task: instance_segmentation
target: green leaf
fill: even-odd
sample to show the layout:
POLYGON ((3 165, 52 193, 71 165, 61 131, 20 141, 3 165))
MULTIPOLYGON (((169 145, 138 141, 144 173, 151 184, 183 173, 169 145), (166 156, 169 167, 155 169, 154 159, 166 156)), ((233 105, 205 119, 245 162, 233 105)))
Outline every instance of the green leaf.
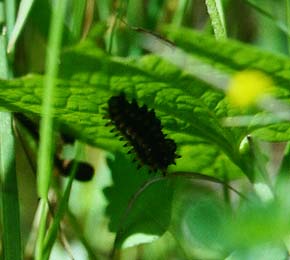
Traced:
MULTIPOLYGON (((105 126, 107 121, 102 118, 106 113, 107 101, 111 96, 124 91, 129 99, 136 98, 140 105, 145 104, 150 108, 154 108, 164 127, 164 132, 176 141, 181 159, 177 160, 177 165, 170 167, 170 171, 179 171, 200 172, 213 175, 219 172, 221 160, 226 164, 232 177, 241 175, 240 167, 245 170, 238 149, 241 141, 245 135, 256 130, 256 134, 265 139, 275 141, 289 139, 289 131, 285 131, 287 124, 283 123, 266 126, 251 126, 242 128, 224 127, 222 121, 224 117, 236 115, 243 112, 229 106, 224 94, 220 91, 171 64, 153 55, 149 55, 136 59, 117 58, 109 57, 96 47, 94 41, 88 41, 67 50, 62 55, 59 77, 55 94, 55 119, 59 124, 61 129, 86 142, 113 152, 118 151, 125 153, 126 149, 122 147, 122 143, 109 132, 110 128, 105 126), (207 158, 208 165, 200 163, 202 158, 207 158)), ((222 72, 230 73, 247 68, 253 68, 262 70, 273 78, 277 86, 277 97, 285 101, 289 95, 288 84, 290 62, 285 58, 264 52, 240 43, 229 41, 218 42, 213 38, 185 29, 181 29, 173 34, 178 45, 199 59, 222 72)), ((1 81, 1 86, 5 88, 5 92, 0 93, 1 106, 8 108, 14 111, 20 111, 39 116, 43 77, 39 75, 32 75, 9 81, 1 81)))
MULTIPOLYGON (((205 139, 210 143, 213 142, 217 144, 231 155, 234 149, 231 143, 235 139, 227 129, 223 129, 211 109, 216 106, 216 102, 224 95, 216 91, 209 90, 207 85, 187 75, 183 75, 179 69, 172 65, 164 62, 158 58, 153 56, 146 56, 140 60, 110 59, 100 52, 96 52, 95 48, 89 45, 83 45, 76 49, 66 53, 62 62, 62 78, 96 86, 97 90, 95 100, 101 96, 101 101, 105 108, 106 104, 102 91, 110 91, 107 95, 120 93, 122 91, 126 92, 130 98, 135 98, 142 103, 147 104, 150 108, 154 108, 161 119, 165 129, 176 131, 192 136, 200 136, 205 139), (78 66, 72 67, 77 61, 78 66)), ((90 92, 91 96, 94 94, 90 92)))
MULTIPOLYGON (((147 56, 138 60, 116 59, 107 56, 95 47, 93 42, 86 42, 65 52, 62 59, 60 77, 57 83, 55 94, 55 118, 63 130, 90 144, 112 151, 119 151, 126 152, 126 149, 122 148, 122 143, 110 133, 110 128, 105 126, 107 121, 102 118, 106 113, 103 109, 107 107, 107 102, 111 95, 118 94, 122 91, 126 93, 129 99, 136 98, 140 104, 146 104, 149 108, 154 108, 164 127, 164 131, 177 142, 179 155, 184 156, 183 151, 194 150, 199 143, 199 154, 208 154, 207 150, 211 146, 213 154, 226 157, 224 153, 236 163, 238 163, 237 145, 239 141, 227 128, 222 127, 213 110, 224 95, 217 91, 209 89, 206 84, 188 75, 184 74, 176 67, 153 56, 147 56), (181 147, 185 145, 185 150, 181 147)), ((0 104, 14 111, 20 111, 33 114, 38 116, 40 108, 43 77, 39 75, 30 75, 11 81, 1 81, 1 86, 5 87, 5 92, 0 93, 0 104)), ((195 167, 196 158, 191 158, 192 168, 186 167, 191 171, 204 171, 209 174, 213 174, 213 170, 207 165, 195 167)), ((172 169, 176 171, 185 169, 177 160, 177 166, 172 169)), ((241 175, 241 171, 235 166, 234 176, 241 175)), ((216 158, 210 158, 212 162, 216 158)))
MULTIPOLYGON (((276 87, 275 97, 289 104, 289 85, 290 75, 289 71, 290 63, 288 57, 272 53, 232 40, 220 41, 216 41, 213 37, 202 34, 187 28, 169 28, 168 31, 171 37, 178 47, 184 49, 191 57, 191 55, 221 72, 231 75, 241 70, 252 69, 261 71, 273 79, 276 87)), ((257 120, 260 115, 266 115, 265 111, 257 111, 251 114, 253 117, 247 128, 239 128, 245 133, 252 133, 262 139, 270 141, 282 141, 289 140, 290 136, 289 127, 288 123, 284 122, 275 124, 261 125, 257 125, 257 120)), ((219 108, 219 117, 242 115, 246 112, 231 108, 228 104, 226 98, 221 98, 216 108, 219 108)), ((235 132, 237 129, 230 129, 235 132)))
POLYGON ((110 222, 109 227, 111 231, 118 232, 115 244, 118 248, 124 243, 125 247, 147 242, 151 242, 163 234, 167 229, 169 225, 171 217, 171 207, 173 191, 171 180, 159 179, 155 183, 154 181, 143 190, 144 184, 150 177, 145 168, 137 171, 136 166, 129 161, 124 155, 116 152, 115 160, 109 160, 109 165, 112 172, 113 182, 113 186, 106 188, 104 192, 109 202, 106 212, 110 218, 110 222))
POLYGON ((190 172, 194 171, 208 175, 213 175, 217 178, 223 180, 226 173, 229 179, 233 179, 237 178, 241 176, 241 170, 220 150, 216 147, 212 145, 199 142, 194 142, 184 143, 180 141, 179 136, 173 134, 172 136, 179 144, 179 154, 182 154, 182 157, 177 161, 178 163, 176 166, 174 165, 169 166, 169 171, 172 172, 177 171, 190 172))

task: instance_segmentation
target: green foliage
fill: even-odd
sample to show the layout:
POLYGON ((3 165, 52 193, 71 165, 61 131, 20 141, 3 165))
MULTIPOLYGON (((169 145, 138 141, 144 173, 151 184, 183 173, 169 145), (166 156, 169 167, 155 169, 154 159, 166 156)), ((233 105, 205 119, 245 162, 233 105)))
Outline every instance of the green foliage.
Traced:
MULTIPOLYGON (((180 71, 172 65, 165 63, 158 58, 153 56, 144 57, 138 63, 138 67, 132 65, 137 61, 130 62, 126 60, 114 60, 92 47, 92 43, 86 43, 64 53, 60 75, 55 93, 55 119, 68 131, 84 141, 112 151, 124 149, 120 148, 122 143, 109 132, 110 128, 105 127, 106 120, 102 118, 106 113, 103 109, 107 107, 107 101, 111 95, 124 91, 130 98, 136 98, 140 104, 144 103, 155 110, 163 125, 166 132, 170 134, 178 144, 180 151, 185 151, 184 156, 192 159, 193 155, 190 146, 198 146, 200 150, 205 150, 205 154, 199 151, 200 157, 209 154, 208 149, 215 156, 221 153, 220 149, 211 148, 210 144, 215 144, 230 156, 234 158, 238 144, 234 141, 234 137, 229 130, 223 127, 211 109, 219 105, 218 101, 224 97, 222 93, 205 87, 203 83, 187 75, 182 75, 180 71), (228 141, 232 139, 232 144, 228 141)), ((17 80, 2 83, 1 85, 6 87, 6 94, 3 100, 11 110, 30 112, 39 116, 39 114, 43 76, 31 75, 17 80)), ((175 171, 181 171, 189 168, 184 163, 179 167, 178 162, 175 171)), ((202 170, 199 163, 197 169, 193 168, 192 171, 202 170)))
MULTIPOLYGON (((232 167, 227 157, 234 163, 241 167, 238 151, 239 144, 244 136, 256 130, 256 134, 266 140, 277 141, 287 140, 289 136, 287 124, 283 122, 275 125, 263 126, 255 126, 255 119, 251 122, 254 126, 246 128, 227 128, 222 125, 222 119, 227 116, 241 115, 243 112, 229 106, 223 93, 212 88, 207 84, 182 71, 176 67, 152 55, 133 60, 111 58, 96 48, 93 42, 88 41, 65 51, 62 57, 59 77, 55 94, 55 120, 60 123, 62 128, 84 141, 111 151, 122 150, 120 142, 109 133, 109 128, 104 126, 106 121, 102 118, 110 96, 124 91, 130 98, 136 98, 139 103, 143 103, 156 110, 157 115, 161 120, 165 130, 177 143, 183 163, 171 169, 175 171, 199 171, 209 174, 213 174, 216 164, 212 164, 212 169, 200 166, 201 158, 195 157, 196 153, 210 161, 216 161, 221 155, 231 168, 233 176, 240 175, 239 170, 232 167), (185 165, 188 163, 192 164, 192 169, 185 165), (198 162, 196 168, 194 160, 198 162)), ((171 30, 171 34, 179 46, 202 61, 223 72, 234 73, 232 72, 251 68, 263 71, 273 78, 276 84, 277 98, 287 102, 288 91, 287 86, 288 75, 286 69, 290 64, 286 58, 273 55, 233 41, 217 42, 212 38, 186 29, 180 29, 175 32, 171 30), (184 34, 189 36, 184 38, 184 34)), ((5 94, 0 94, 2 106, 15 111, 20 111, 39 115, 43 77, 39 75, 31 75, 1 83, 1 86, 6 89, 5 94)), ((254 114, 259 116, 259 111, 254 114)))
MULTIPOLYGON (((48 154, 39 165, 47 178, 38 178, 38 188, 42 197, 41 230, 37 246, 38 259, 47 259, 59 232, 63 232, 59 227, 66 223, 64 216, 66 212, 73 221, 72 229, 77 234, 69 235, 72 240, 80 240, 92 257, 96 251, 106 259, 111 248, 100 249, 102 230, 96 223, 108 223, 109 231, 115 235, 112 253, 125 252, 124 248, 136 246, 146 255, 155 245, 165 254, 153 254, 154 258, 223 259, 285 259, 290 248, 289 241, 290 228, 288 164, 289 147, 286 151, 277 183, 273 183, 268 174, 272 161, 264 143, 290 140, 289 120, 278 116, 277 112, 286 112, 290 101, 289 97, 290 63, 288 57, 266 51, 234 40, 226 39, 226 27, 229 35, 240 35, 238 19, 231 27, 227 22, 228 9, 243 6, 243 1, 205 1, 209 17, 205 24, 203 32, 197 32, 188 21, 194 18, 190 14, 198 10, 197 1, 142 1, 96 1, 96 11, 94 16, 93 1, 70 0, 64 24, 60 19, 52 19, 63 40, 62 45, 56 41, 55 49, 46 46, 47 40, 57 36, 48 23, 51 12, 56 11, 51 1, 22 1, 8 50, 17 49, 15 64, 21 76, 11 79, 0 79, 0 107, 4 110, 23 113, 36 122, 52 114, 42 111, 43 101, 49 101, 48 96, 42 97, 47 85, 55 86, 50 93, 53 101, 47 102, 48 107, 53 106, 54 130, 106 151, 107 161, 96 160, 98 181, 108 184, 101 175, 105 164, 110 168, 112 179, 111 186, 96 184, 96 188, 102 195, 98 194, 96 206, 85 210, 97 218, 87 222, 82 220, 87 213, 76 217, 67 208, 73 175, 62 198, 56 198, 60 204, 57 211, 50 205, 53 225, 47 226, 47 191, 52 188, 62 194, 58 181, 50 185, 52 171, 49 166, 50 160, 48 154), (180 158, 176 160, 176 165, 170 165, 167 176, 150 175, 146 166, 138 170, 131 161, 132 156, 127 154, 128 150, 106 124, 109 120, 104 118, 110 97, 123 91, 128 98, 155 110, 157 117, 161 120, 164 133, 175 141, 180 158), (279 105, 279 109, 273 112, 258 106, 245 109, 235 107, 229 103, 225 92, 230 78, 236 73, 247 69, 259 70, 273 80, 275 89, 271 96, 279 105), (241 126, 225 125, 225 118, 248 115, 249 122, 241 126), (145 40, 151 36, 161 49, 150 54, 144 54, 150 47, 145 40), (44 71, 43 51, 55 59, 53 63, 46 60, 45 74, 39 73, 44 71), (231 185, 231 181, 238 179, 245 182, 236 189, 244 191, 238 193, 231 185), (171 40, 173 44, 154 34, 158 27, 171 40), (105 198, 108 202, 105 212, 109 220, 100 218, 103 213, 100 204, 105 204, 105 198), (172 52, 171 57, 162 56, 162 49, 169 48, 172 52), (275 120, 261 124, 261 117, 275 120), (224 201, 219 195, 223 187, 224 201), (215 37, 204 32, 214 31, 215 37), (59 49, 63 51, 58 61, 59 49), (23 49, 17 47, 16 41, 23 49), (78 228, 78 217, 81 223, 78 228), (223 80, 216 82, 219 77, 223 80)), ((258 42, 271 48, 274 42, 279 42, 279 50, 285 51, 283 40, 289 31, 285 24, 271 14, 271 3, 265 0, 265 11, 253 4, 249 4, 274 27, 265 34, 260 32, 258 42)), ((47 142, 42 151, 46 152, 53 147, 52 132, 40 135, 40 139, 47 142)), ((88 194, 73 202, 85 207, 87 200, 94 201, 96 195, 88 190, 88 194)), ((50 121, 42 126, 42 130, 52 126, 50 121)), ((9 36, 13 27, 9 21, 9 36)), ((0 58, 0 65, 8 62, 0 58)), ((0 151, 6 147, 3 141, 0 151)))
POLYGON ((140 244, 148 241, 152 241, 152 235, 154 240, 162 235, 168 228, 171 217, 171 207, 173 192, 173 185, 171 180, 158 178, 155 182, 149 182, 144 187, 144 183, 149 177, 145 169, 138 171, 135 166, 127 158, 122 155, 117 153, 114 161, 109 162, 110 169, 112 170, 114 186, 106 188, 104 192, 110 202, 107 209, 107 213, 110 217, 111 222, 109 226, 110 230, 118 233, 115 242, 116 246, 121 246, 125 239, 129 237, 133 234, 144 234, 131 242, 124 242, 128 245, 140 244), (143 193, 136 194, 142 187, 143 193), (156 196, 159 192, 160 196, 156 196))

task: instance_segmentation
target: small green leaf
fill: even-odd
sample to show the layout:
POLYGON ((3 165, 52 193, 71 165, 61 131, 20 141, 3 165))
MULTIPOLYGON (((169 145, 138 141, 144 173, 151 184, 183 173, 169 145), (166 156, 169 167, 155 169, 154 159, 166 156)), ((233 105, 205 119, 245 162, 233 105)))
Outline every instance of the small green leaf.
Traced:
POLYGON ((142 188, 145 182, 155 175, 149 175, 145 167, 137 171, 136 166, 129 161, 124 155, 117 153, 114 161, 108 161, 112 172, 113 182, 113 186, 106 188, 104 192, 109 202, 107 209, 107 213, 110 218, 110 222, 109 227, 111 231, 118 232, 115 244, 119 248, 125 240, 125 246, 134 245, 147 241, 150 242, 163 234, 167 229, 169 225, 171 217, 171 207, 173 191, 172 184, 170 180, 161 179, 149 185, 144 189, 142 188), (131 237, 134 233, 136 235, 131 237))

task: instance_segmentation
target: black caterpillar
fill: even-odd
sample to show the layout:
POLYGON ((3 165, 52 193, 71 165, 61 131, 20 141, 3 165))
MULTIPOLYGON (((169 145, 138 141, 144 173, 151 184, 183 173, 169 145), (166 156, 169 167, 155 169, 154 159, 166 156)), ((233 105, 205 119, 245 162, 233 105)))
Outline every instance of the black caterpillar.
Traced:
POLYGON ((173 139, 166 138, 166 134, 163 134, 160 120, 157 118, 153 109, 148 111, 146 104, 141 107, 140 108, 134 98, 131 103, 127 100, 125 94, 121 93, 120 95, 111 97, 108 102, 107 117, 111 120, 105 125, 114 125, 116 129, 112 129, 111 132, 118 130, 122 137, 119 139, 129 141, 123 146, 127 146, 131 145, 133 148, 128 153, 136 152, 137 157, 134 161, 139 160, 138 170, 142 165, 147 165, 151 171, 155 172, 159 170, 165 175, 168 167, 171 164, 175 164, 175 159, 180 157, 175 153, 177 146, 173 139))

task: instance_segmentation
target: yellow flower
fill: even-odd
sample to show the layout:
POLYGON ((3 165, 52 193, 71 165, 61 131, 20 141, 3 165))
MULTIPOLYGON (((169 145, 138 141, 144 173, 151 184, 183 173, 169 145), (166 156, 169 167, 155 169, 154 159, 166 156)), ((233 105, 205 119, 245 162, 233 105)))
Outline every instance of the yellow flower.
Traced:
POLYGON ((230 81, 228 86, 227 93, 229 99, 232 104, 242 107, 246 107, 255 104, 259 98, 266 94, 270 92, 273 86, 273 82, 268 76, 263 73, 259 71, 251 70, 247 70, 245 71, 239 72, 234 75, 230 81))

